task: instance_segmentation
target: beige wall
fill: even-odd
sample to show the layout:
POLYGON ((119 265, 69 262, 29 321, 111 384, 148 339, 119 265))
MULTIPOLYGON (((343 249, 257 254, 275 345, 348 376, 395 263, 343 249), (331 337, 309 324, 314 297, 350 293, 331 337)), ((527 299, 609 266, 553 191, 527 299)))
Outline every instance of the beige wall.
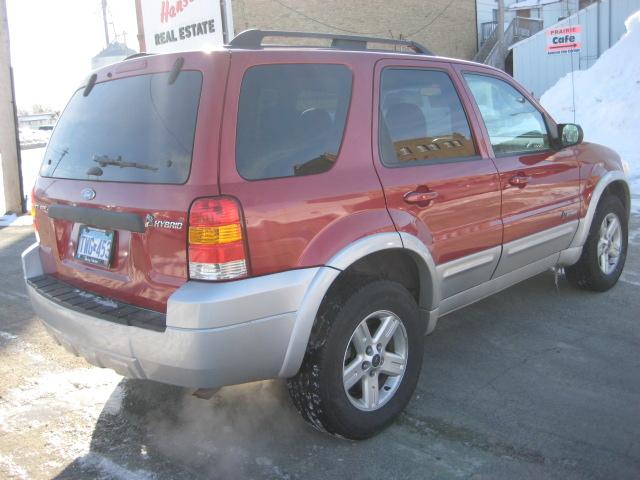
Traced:
POLYGON ((423 44, 438 55, 469 59, 476 54, 476 23, 475 0, 286 0, 232 0, 235 33, 250 28, 272 29, 357 34, 398 38, 400 35, 423 44))
POLYGON ((0 217, 7 212, 21 213, 22 207, 20 192, 20 171, 18 165, 18 147, 16 139, 16 131, 12 90, 12 83, 10 67, 10 50, 8 25, 5 0, 0 0, 0 217))

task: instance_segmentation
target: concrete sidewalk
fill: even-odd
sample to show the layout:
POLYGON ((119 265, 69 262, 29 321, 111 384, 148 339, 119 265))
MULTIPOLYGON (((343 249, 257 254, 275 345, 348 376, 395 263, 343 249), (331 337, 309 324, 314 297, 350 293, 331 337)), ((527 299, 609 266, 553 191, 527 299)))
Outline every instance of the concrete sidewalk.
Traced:
POLYGON ((622 281, 608 293, 596 294, 572 289, 562 277, 557 288, 549 272, 440 320, 437 330, 426 339, 424 365, 416 394, 403 416, 381 435, 365 442, 350 442, 330 437, 307 427, 289 403, 284 382, 270 381, 223 389, 210 401, 200 400, 179 389, 147 382, 126 380, 109 371, 94 368, 55 345, 37 321, 29 305, 22 282, 19 255, 34 239, 29 227, 0 228, 0 379, 0 478, 267 478, 271 479, 520 478, 640 478, 640 295, 639 220, 636 216, 630 240, 630 254, 622 281))

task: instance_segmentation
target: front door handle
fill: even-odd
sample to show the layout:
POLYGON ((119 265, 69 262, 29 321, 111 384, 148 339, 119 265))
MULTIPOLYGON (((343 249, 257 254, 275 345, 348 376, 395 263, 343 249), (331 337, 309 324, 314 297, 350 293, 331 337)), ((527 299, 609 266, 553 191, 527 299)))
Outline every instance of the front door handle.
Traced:
POLYGON ((522 175, 518 174, 510 178, 509 183, 514 186, 522 188, 528 184, 531 181, 532 177, 530 176, 522 175))
POLYGON ((409 191, 404 196, 404 202, 412 204, 426 204, 430 202, 438 197, 438 193, 433 191, 409 191))

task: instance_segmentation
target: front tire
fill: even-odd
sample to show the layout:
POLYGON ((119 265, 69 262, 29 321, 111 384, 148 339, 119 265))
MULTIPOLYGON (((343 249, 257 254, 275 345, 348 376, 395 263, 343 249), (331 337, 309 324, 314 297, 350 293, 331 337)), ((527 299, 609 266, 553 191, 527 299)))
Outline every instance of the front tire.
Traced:
POLYGON ((581 257, 575 265, 565 268, 566 276, 570 283, 581 288, 601 292, 608 290, 616 284, 622 272, 626 259, 628 240, 628 219, 624 208, 621 202, 617 197, 609 195, 603 198, 597 208, 581 257))
POLYGON ((347 294, 344 288, 325 300, 318 314, 301 368, 297 375, 288 381, 289 392, 294 404, 305 420, 320 430, 351 439, 364 439, 372 436, 388 425, 405 407, 415 390, 423 358, 424 333, 415 299, 402 285, 391 281, 381 280, 364 284, 347 294))

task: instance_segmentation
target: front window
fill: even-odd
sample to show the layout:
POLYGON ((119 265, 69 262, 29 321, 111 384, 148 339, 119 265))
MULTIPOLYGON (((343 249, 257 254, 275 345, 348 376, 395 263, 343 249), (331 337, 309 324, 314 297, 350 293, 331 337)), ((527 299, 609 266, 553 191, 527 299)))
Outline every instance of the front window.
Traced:
POLYGON ((76 91, 58 122, 48 146, 40 172, 42 177, 103 181, 173 184, 183 184, 189 176, 202 80, 201 72, 182 71, 173 84, 169 84, 169 73, 162 73, 134 76, 96 84, 85 98, 83 88, 76 91))
POLYGON ((549 149, 549 138, 545 122, 540 112, 516 89, 504 81, 490 76, 471 74, 465 74, 464 76, 479 108, 491 141, 495 155, 501 155, 541 151, 549 149))

